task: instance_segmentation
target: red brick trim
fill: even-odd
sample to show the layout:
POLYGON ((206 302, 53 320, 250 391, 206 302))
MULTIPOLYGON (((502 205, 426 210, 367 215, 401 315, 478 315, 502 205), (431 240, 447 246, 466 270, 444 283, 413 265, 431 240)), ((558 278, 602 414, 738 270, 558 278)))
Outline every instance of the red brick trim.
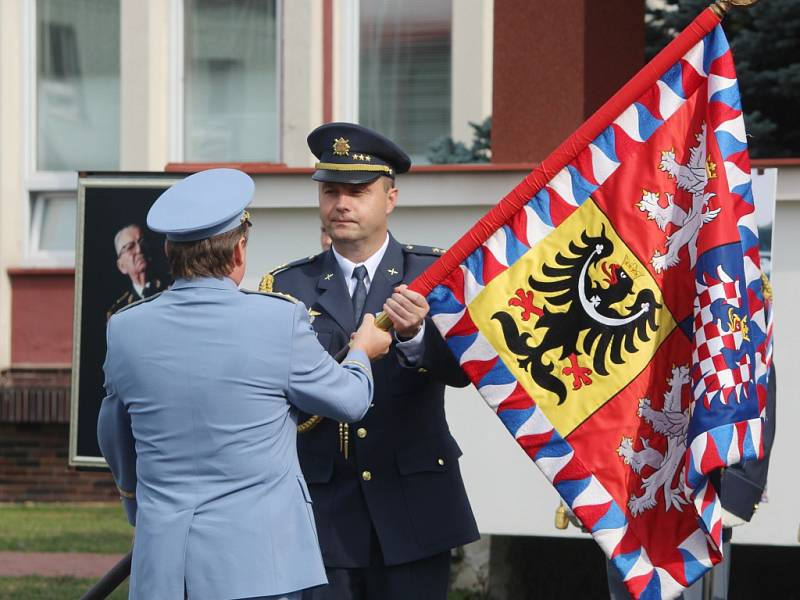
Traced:
POLYGON ((751 159, 751 166, 759 168, 780 167, 793 167, 800 166, 800 158, 762 158, 758 159, 751 159))
POLYGON ((75 268, 48 268, 26 267, 18 267, 16 268, 8 268, 7 271, 9 277, 25 276, 43 276, 47 277, 54 276, 74 276, 75 272, 75 268))

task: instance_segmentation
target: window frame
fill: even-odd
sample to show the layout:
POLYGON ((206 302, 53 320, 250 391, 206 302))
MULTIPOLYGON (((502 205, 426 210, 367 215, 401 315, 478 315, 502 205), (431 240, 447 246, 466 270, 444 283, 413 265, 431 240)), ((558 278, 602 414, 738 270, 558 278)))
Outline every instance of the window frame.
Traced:
POLYGON ((30 217, 28 233, 28 257, 30 261, 38 266, 72 266, 75 262, 75 250, 45 250, 41 248, 41 235, 44 223, 44 218, 47 201, 51 199, 70 199, 75 203, 77 213, 77 190, 58 190, 40 190, 29 192, 28 210, 30 211, 30 217))
POLYGON ((340 56, 339 65, 339 106, 341 113, 340 120, 348 122, 359 123, 360 71, 360 0, 349 0, 339 4, 339 52, 340 56))
MULTIPOLYGON (((170 0, 171 19, 169 41, 169 117, 171 122, 169 140, 169 163, 186 163, 184 138, 186 132, 185 125, 185 48, 186 0, 170 0)), ((282 137, 283 115, 283 96, 282 92, 284 67, 283 62, 283 0, 275 0, 276 60, 275 70, 276 80, 275 88, 276 98, 276 134, 277 154, 274 162, 281 163, 283 156, 283 141, 282 137)), ((219 164, 240 163, 243 161, 219 160, 219 164)))
MULTIPOLYGON (((38 74, 37 0, 25 0, 21 10, 22 52, 22 120, 23 124, 22 149, 23 196, 20 200, 23 206, 23 219, 26 233, 24 238, 23 259, 25 264, 35 267, 75 267, 75 250, 65 251, 43 250, 40 246, 44 209, 44 204, 48 196, 72 197, 77 207, 78 171, 39 170, 37 157, 38 143, 38 96, 37 92, 38 74)), ((120 69, 120 84, 123 76, 120 69)))
MULTIPOLYGON (((360 33, 360 0, 343 0, 338 6, 338 39, 336 43, 339 56, 338 77, 335 87, 335 93, 338 93, 338 120, 360 123, 360 33)), ((457 0, 451 0, 451 51, 450 66, 451 86, 449 136, 455 136, 453 119, 460 100, 453 90, 454 80, 456 73, 456 63, 459 59, 455 51, 454 29, 456 20, 455 12, 460 6, 457 0)), ((426 161, 420 165, 428 165, 426 161)), ((455 140, 468 142, 470 140, 455 140)))

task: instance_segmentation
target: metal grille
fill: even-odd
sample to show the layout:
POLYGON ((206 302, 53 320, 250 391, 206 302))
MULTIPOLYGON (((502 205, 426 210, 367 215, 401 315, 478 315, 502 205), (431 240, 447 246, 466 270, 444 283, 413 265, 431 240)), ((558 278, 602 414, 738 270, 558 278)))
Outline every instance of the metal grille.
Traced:
POLYGON ((12 369, 0 373, 0 423, 68 423, 70 419, 70 370, 66 369, 43 370, 31 369, 12 369))

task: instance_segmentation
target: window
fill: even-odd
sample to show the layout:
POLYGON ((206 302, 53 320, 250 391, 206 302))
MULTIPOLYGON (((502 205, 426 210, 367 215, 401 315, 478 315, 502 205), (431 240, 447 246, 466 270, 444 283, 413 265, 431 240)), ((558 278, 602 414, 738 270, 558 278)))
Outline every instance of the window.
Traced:
POLYGON ((380 131, 395 141, 412 156, 413 162, 424 162, 428 145, 438 137, 451 134, 451 68, 452 0, 360 0, 359 11, 360 48, 359 79, 359 122, 380 131))
POLYGON ((183 160, 193 162, 253 161, 278 161, 278 118, 276 0, 184 0, 184 103, 183 160))
POLYGON ((36 24, 36 171, 61 171, 115 169, 119 164, 119 136, 120 122, 119 105, 120 64, 119 53, 120 17, 118 1, 100 0, 38 0, 36 24))
POLYGON ((72 262, 74 253, 75 239, 76 202, 75 192, 40 192, 32 194, 30 237, 31 258, 39 262, 62 262, 57 259, 62 258, 66 262, 72 262))
POLYGON ((38 0, 26 4, 30 38, 25 62, 31 108, 27 138, 26 181, 29 200, 29 220, 27 260, 34 265, 63 266, 74 264, 77 170, 113 170, 119 168, 120 142, 120 0, 38 0))

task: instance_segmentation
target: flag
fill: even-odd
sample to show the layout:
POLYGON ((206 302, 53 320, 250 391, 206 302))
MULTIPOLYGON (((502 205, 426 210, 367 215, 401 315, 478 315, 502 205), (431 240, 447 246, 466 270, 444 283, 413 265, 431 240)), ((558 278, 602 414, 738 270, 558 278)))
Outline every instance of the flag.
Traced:
POLYGON ((717 15, 709 8, 494 208, 410 287, 428 295, 432 319, 478 391, 609 557, 635 598, 673 598, 722 558, 721 506, 707 475, 717 468, 762 456, 761 433, 771 346, 766 320, 745 130, 732 56, 717 15))

